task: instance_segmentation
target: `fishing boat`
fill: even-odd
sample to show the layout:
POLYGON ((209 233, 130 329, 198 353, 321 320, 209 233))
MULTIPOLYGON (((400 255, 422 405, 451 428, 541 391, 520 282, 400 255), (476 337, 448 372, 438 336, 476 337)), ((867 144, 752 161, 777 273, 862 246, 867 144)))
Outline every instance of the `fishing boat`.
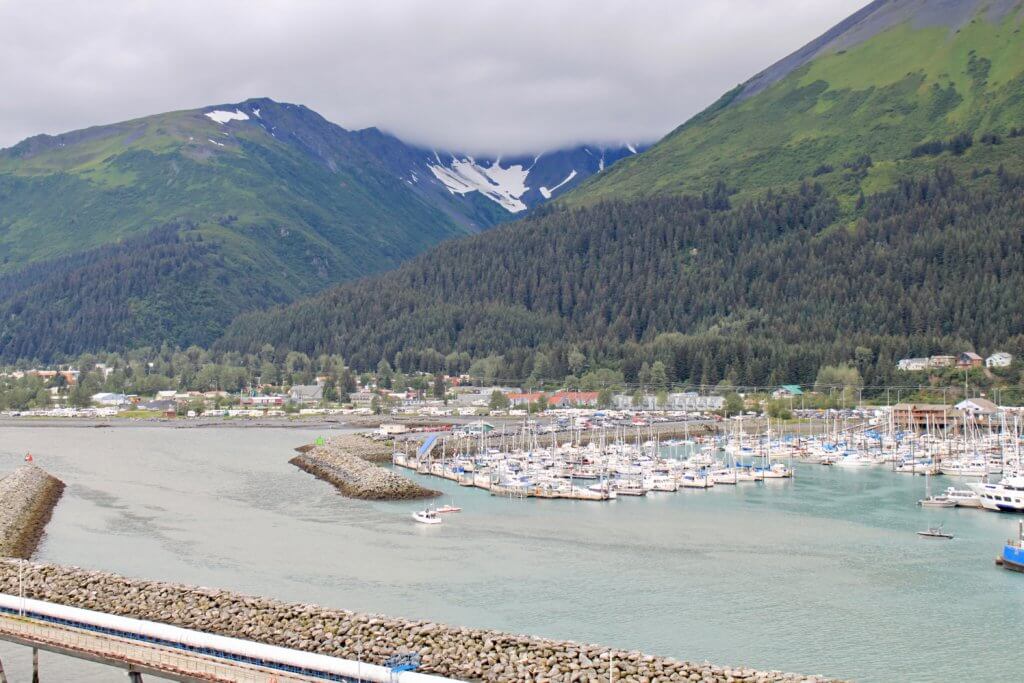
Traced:
POLYGON ((441 524, 442 520, 435 510, 428 509, 426 510, 418 511, 412 513, 412 517, 416 522, 430 525, 441 524))
POLYGON ((1018 572, 1024 572, 1024 521, 1020 521, 1018 529, 1018 538, 1008 540, 1004 546, 1001 555, 996 560, 996 564, 1001 566, 1006 569, 1018 572))
POLYGON ((447 513, 452 513, 461 512, 462 508, 454 505, 454 501, 450 504, 446 504, 436 508, 435 512, 440 514, 447 513))
POLYGON ((935 527, 930 527, 926 530, 917 532, 918 535, 926 538, 949 539, 954 539, 953 535, 943 531, 942 524, 935 527))

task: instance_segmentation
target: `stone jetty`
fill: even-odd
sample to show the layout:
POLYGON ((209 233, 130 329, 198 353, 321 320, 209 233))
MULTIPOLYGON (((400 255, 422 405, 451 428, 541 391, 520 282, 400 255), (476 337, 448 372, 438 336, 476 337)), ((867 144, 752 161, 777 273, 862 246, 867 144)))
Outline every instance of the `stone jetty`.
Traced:
POLYGON ((0 480, 0 556, 26 559, 34 552, 53 511, 64 490, 64 484, 37 466, 26 464, 0 480))
POLYGON ((439 492, 425 488, 400 475, 371 463, 368 458, 380 459, 379 452, 388 448, 369 439, 354 435, 347 435, 331 439, 322 445, 316 445, 295 457, 290 462, 301 469, 332 484, 344 495, 355 498, 371 500, 408 500, 436 497, 439 492))
MULTIPOLYGON (((739 681, 763 683, 785 681, 824 683, 832 679, 684 661, 568 641, 546 639, 333 609, 307 604, 294 604, 218 590, 126 578, 119 575, 44 564, 31 564, 25 568, 25 594, 31 598, 169 624, 196 630, 379 664, 395 653, 417 652, 421 658, 421 671, 469 681, 493 681, 497 683, 568 683, 609 681, 609 660, 614 681, 623 683, 660 683, 690 681, 725 682, 739 681)), ((9 593, 18 591, 18 563, 0 560, 0 592, 9 593)))

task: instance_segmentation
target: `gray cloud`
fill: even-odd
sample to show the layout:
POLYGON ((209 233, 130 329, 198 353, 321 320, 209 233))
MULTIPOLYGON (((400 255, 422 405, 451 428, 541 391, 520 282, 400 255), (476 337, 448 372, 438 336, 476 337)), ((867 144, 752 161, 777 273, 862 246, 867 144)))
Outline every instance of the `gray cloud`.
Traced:
POLYGON ((644 141, 660 137, 738 83, 807 42, 863 5, 868 0, 518 0, 367 0, 363 2, 319 0, 273 0, 247 1, 0 0, 0 147, 40 132, 54 133, 156 113, 264 96, 307 105, 345 128, 377 126, 412 142, 482 153, 528 152, 579 142, 644 141))

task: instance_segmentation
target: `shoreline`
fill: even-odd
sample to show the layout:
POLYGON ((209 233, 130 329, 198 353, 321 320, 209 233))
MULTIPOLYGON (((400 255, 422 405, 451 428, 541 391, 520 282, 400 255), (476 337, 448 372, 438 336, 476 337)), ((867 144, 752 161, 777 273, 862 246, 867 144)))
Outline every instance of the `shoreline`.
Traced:
POLYGON ((65 483, 41 469, 31 465, 19 468, 0 481, 0 496, 3 500, 3 507, 0 511, 0 529, 4 532, 0 537, 0 555, 20 559, 29 559, 36 551, 54 511, 66 488, 65 483))

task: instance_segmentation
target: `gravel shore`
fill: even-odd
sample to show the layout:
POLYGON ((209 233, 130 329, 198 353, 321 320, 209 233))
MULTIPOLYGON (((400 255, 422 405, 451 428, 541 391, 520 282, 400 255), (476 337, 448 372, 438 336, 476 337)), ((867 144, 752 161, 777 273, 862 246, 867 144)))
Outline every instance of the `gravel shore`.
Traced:
POLYGON ((25 465, 0 480, 0 556, 28 559, 37 547, 53 511, 64 490, 64 483, 34 465, 25 465))
POLYGON ((387 451, 387 447, 357 435, 345 435, 328 440, 324 445, 312 447, 289 461, 301 469, 332 484, 344 495, 355 498, 373 500, 408 500, 435 497, 439 492, 427 489, 391 471, 372 464, 368 459, 380 460, 382 450, 387 451))
MULTIPOLYGON (((609 680, 609 658, 615 682, 656 683, 691 681, 729 682, 733 681, 760 682, 793 681, 824 683, 827 678, 689 662, 592 645, 380 616, 279 601, 206 588, 131 579, 108 573, 34 563, 25 570, 25 592, 28 597, 228 636, 380 664, 396 652, 418 652, 422 660, 420 671, 471 681, 493 681, 499 683, 575 683, 579 681, 598 683, 609 680)), ((0 560, 0 592, 18 591, 18 563, 0 560)))

